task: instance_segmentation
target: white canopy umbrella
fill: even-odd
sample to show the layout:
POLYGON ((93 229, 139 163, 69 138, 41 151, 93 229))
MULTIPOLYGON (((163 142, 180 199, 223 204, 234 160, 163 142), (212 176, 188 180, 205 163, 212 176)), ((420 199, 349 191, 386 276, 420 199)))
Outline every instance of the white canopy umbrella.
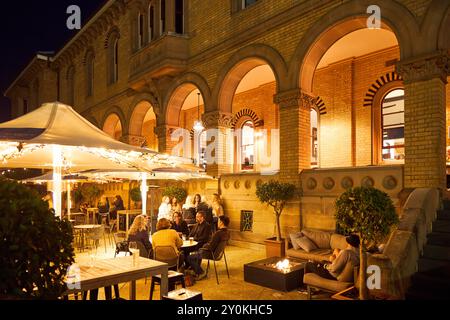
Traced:
POLYGON ((159 167, 179 166, 194 169, 191 159, 176 157, 158 153, 145 148, 135 147, 115 140, 86 120, 69 106, 58 102, 44 104, 39 108, 16 119, 0 124, 0 166, 10 168, 36 168, 53 169, 54 191, 53 189, 54 207, 57 216, 61 216, 61 172, 73 172, 91 169, 97 169, 118 170, 131 168, 146 172, 159 167))

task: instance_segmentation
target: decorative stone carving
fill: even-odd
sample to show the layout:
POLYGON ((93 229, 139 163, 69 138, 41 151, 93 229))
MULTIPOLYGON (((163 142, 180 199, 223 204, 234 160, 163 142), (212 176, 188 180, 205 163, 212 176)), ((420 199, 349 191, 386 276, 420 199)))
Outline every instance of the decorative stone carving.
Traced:
POLYGON ((206 113, 202 115, 202 120, 206 129, 213 128, 222 127, 231 128, 233 124, 233 115, 229 113, 224 113, 216 111, 212 112, 206 113))
POLYGON ((274 96, 274 103, 279 105, 280 108, 291 108, 299 106, 304 108, 311 109, 315 104, 318 98, 309 95, 303 92, 299 89, 282 92, 274 96))
POLYGON ((352 178, 347 176, 348 177, 344 177, 341 181, 341 187, 344 189, 348 189, 353 187, 354 183, 352 178))
POLYGON ((252 185, 251 181, 250 180, 246 180, 245 183, 245 188, 247 189, 251 189, 252 185))
POLYGON ((367 176, 363 178, 361 182, 361 186, 366 187, 374 187, 375 183, 373 179, 374 178, 372 178, 368 176, 367 176))
POLYGON ((230 185, 230 182, 227 180, 225 180, 224 183, 224 187, 225 189, 229 189, 230 185))
POLYGON ((317 181, 313 178, 309 178, 306 183, 306 187, 310 190, 314 190, 317 186, 317 181))
POLYGON ((145 137, 141 136, 131 135, 127 135, 122 137, 123 142, 127 143, 131 145, 143 147, 144 146, 146 146, 147 142, 145 137))
POLYGON ((235 189, 239 189, 240 187, 240 181, 238 180, 237 179, 234 183, 234 187, 235 189))
POLYGON ((323 180, 323 186, 326 190, 330 190, 334 188, 335 184, 335 181, 330 177, 328 177, 323 180))
POLYGON ((397 179, 391 175, 384 177, 382 184, 385 189, 390 190, 394 189, 398 184, 397 179))
POLYGON ((257 187, 261 185, 263 182, 261 179, 258 179, 256 183, 256 185, 257 187))
POLYGON ((164 125, 160 126, 158 126, 154 128, 154 132, 158 137, 159 138, 167 136, 170 136, 177 128, 164 125))
POLYGON ((445 83, 447 83, 447 77, 450 72, 450 57, 448 53, 444 51, 440 51, 429 55, 398 62, 396 66, 397 71, 403 78, 405 83, 410 83, 420 81, 429 80, 435 78, 440 78, 445 83))

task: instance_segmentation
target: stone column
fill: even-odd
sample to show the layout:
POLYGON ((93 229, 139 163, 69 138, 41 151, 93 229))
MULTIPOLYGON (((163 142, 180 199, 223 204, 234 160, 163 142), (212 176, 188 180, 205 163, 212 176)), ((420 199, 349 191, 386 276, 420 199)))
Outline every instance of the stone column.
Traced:
POLYGON ((310 115, 311 108, 314 102, 314 97, 304 93, 299 89, 296 89, 280 93, 274 96, 274 102, 279 106, 280 124, 280 174, 279 176, 281 181, 293 183, 299 186, 299 173, 304 169, 311 168, 311 138, 310 115))
POLYGON ((446 184, 446 86, 450 60, 448 54, 444 52, 437 52, 432 54, 399 62, 397 66, 397 71, 404 78, 405 98, 405 151, 404 188, 418 188, 422 187, 444 189, 446 184))
POLYGON ((207 131, 207 150, 206 154, 207 166, 207 173, 211 176, 218 177, 222 174, 227 173, 231 173, 233 170, 234 151, 233 140, 232 123, 233 117, 231 113, 226 113, 217 111, 213 111, 202 115, 203 122, 204 126, 207 131))
POLYGON ((154 128, 154 132, 157 136, 158 140, 158 152, 166 153, 171 155, 172 149, 180 142, 176 141, 172 141, 172 133, 173 133, 179 128, 167 125, 161 125, 154 128))
POLYGON ((166 20, 166 30, 168 34, 175 33, 175 0, 166 0, 166 10, 165 14, 166 20))

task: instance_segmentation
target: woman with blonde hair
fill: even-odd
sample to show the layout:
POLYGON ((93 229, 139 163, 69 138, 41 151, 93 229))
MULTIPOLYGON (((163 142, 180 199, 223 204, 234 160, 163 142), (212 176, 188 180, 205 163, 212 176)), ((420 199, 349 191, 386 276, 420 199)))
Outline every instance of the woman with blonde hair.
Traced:
POLYGON ((222 201, 219 195, 215 193, 213 196, 213 198, 211 204, 213 216, 218 217, 223 216, 224 214, 224 210, 222 205, 222 201))
POLYGON ((170 222, 171 218, 170 214, 171 208, 170 199, 167 195, 162 198, 162 202, 159 208, 158 215, 158 220, 165 218, 169 220, 170 222))
POLYGON ((152 248, 152 244, 150 243, 149 236, 148 228, 147 227, 148 217, 143 215, 138 215, 134 220, 129 230, 128 235, 128 241, 133 242, 141 242, 147 250, 148 256, 150 255, 152 248))

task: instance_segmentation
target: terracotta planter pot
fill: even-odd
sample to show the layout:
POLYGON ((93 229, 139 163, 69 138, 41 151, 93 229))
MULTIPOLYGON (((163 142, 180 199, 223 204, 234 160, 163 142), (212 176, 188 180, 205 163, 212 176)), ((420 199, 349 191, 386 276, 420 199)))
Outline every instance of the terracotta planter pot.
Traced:
POLYGON ((279 241, 276 240, 276 237, 272 238, 270 238, 265 240, 266 250, 266 254, 268 258, 271 257, 285 257, 285 239, 282 239, 279 241))

